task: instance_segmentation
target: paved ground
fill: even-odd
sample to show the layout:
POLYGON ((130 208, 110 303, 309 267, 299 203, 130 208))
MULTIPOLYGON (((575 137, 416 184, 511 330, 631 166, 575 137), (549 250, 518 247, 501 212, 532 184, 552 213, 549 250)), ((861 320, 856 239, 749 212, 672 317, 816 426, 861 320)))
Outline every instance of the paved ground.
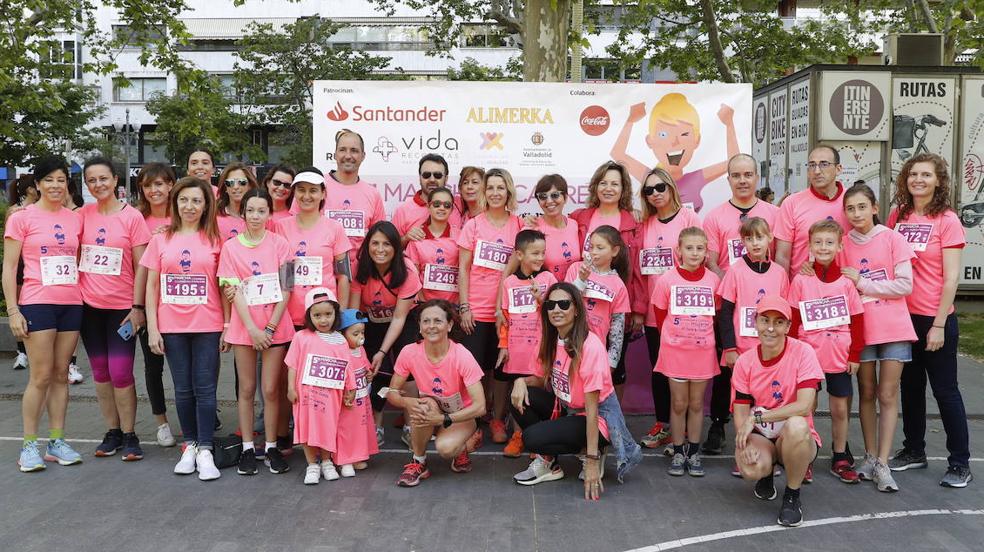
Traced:
MULTIPOLYGON (((372 460, 370 468, 349 479, 307 487, 301 484, 303 463, 300 453, 291 458, 292 472, 277 476, 264 472, 248 479, 225 469, 220 480, 206 484, 170 473, 179 452, 147 443, 143 462, 124 464, 118 458, 96 459, 90 454, 103 433, 90 381, 72 388, 68 433, 86 460, 80 467, 51 466, 39 474, 19 474, 14 467, 20 441, 20 407, 18 399, 27 374, 10 370, 9 356, 0 357, 0 475, 0 536, 3 550, 153 548, 155 552, 195 550, 217 551, 262 550, 540 550, 544 551, 681 549, 686 551, 777 550, 846 550, 979 551, 984 549, 984 478, 961 491, 937 486, 946 464, 941 424, 931 413, 928 432, 930 468, 897 475, 902 491, 892 495, 878 493, 871 484, 845 486, 828 475, 829 448, 820 453, 815 484, 803 488, 806 527, 776 531, 775 519, 779 503, 754 500, 750 485, 729 476, 730 459, 707 459, 708 475, 702 479, 669 477, 665 473, 668 460, 650 455, 622 486, 606 477, 606 492, 599 503, 584 502, 576 476, 580 465, 572 458, 564 460, 567 478, 528 489, 511 483, 511 475, 525 467, 526 460, 504 459, 491 444, 479 451, 472 474, 453 474, 441 461, 431 460, 433 477, 414 490, 393 485, 406 456, 397 429, 387 427, 387 449, 372 460)), ((962 358, 961 379, 969 412, 972 446, 984 437, 984 365, 962 358)), ((230 369, 225 369, 220 386, 224 421, 230 427, 235 417, 230 369)), ((151 442, 154 425, 146 401, 140 403, 138 434, 151 442)), ((631 429, 642 434, 651 420, 641 416, 628 419, 631 429)), ((978 449, 971 467, 984 477, 984 454, 978 449)), ((857 420, 851 424, 855 452, 862 448, 857 420)), ((816 424, 822 436, 829 435, 829 421, 821 417, 816 424)), ((143 393, 143 378, 138 369, 138 390, 143 393)))

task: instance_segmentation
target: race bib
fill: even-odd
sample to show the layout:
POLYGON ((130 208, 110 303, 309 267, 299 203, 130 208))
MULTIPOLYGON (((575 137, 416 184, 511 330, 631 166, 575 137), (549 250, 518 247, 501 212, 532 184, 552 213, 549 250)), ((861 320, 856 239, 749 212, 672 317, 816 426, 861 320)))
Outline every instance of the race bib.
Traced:
POLYGON ((263 305, 268 304, 277 303, 283 300, 280 284, 279 273, 268 273, 252 276, 245 281, 244 290, 246 301, 249 306, 263 305))
POLYGON ((733 264, 747 253, 742 238, 736 238, 734 239, 728 240, 727 245, 729 264, 733 264))
MULTIPOLYGON (((754 424, 754 429, 767 438, 772 439, 778 438, 784 425, 785 421, 764 422, 764 420, 761 424, 757 423, 754 424)), ((764 413, 769 411, 762 407, 754 407, 752 413, 759 412, 764 413)))
POLYGON ((195 305, 196 304, 207 304, 207 277, 203 274, 161 274, 161 302, 165 304, 195 305))
POLYGON ((347 365, 347 360, 309 353, 307 357, 301 383, 306 385, 330 389, 343 390, 345 381, 345 372, 347 365))
POLYGON ((673 315, 702 315, 713 316, 715 312, 714 298, 712 288, 705 286, 688 286, 676 285, 671 287, 670 306, 670 313, 673 315))
POLYGON ((322 284, 323 275, 322 271, 323 265, 323 258, 319 256, 302 256, 294 258, 294 284, 302 286, 318 286, 322 284))
POLYGON ((500 271, 504 270, 513 252, 513 247, 500 243, 490 242, 483 240, 477 240, 475 250, 474 259, 473 263, 478 266, 500 271))
POLYGON ((842 295, 837 296, 798 302, 804 329, 812 331, 850 324, 850 316, 848 310, 846 297, 842 295))
POLYGON ((458 267, 440 264, 433 264, 429 263, 425 265, 423 287, 424 289, 453 292, 458 292, 458 267))
POLYGON ((665 273, 674 266, 673 252, 671 248, 648 248, 640 251, 639 255, 640 273, 644 275, 657 275, 665 273))
POLYGON ((363 368, 356 372, 356 390, 355 399, 363 399, 369 396, 370 389, 370 383, 368 377, 368 372, 363 368))
POLYGON ((75 256, 64 255, 62 256, 45 256, 40 258, 40 263, 42 280, 42 284, 46 286, 51 285, 73 285, 78 283, 78 270, 75 256))
POLYGON ((554 393, 560 400, 568 404, 571 404, 571 395, 570 384, 567 372, 564 370, 559 369, 555 366, 552 372, 552 385, 554 393))
POLYGON ((614 300, 615 292, 604 286, 594 281, 589 280, 586 282, 585 297, 596 299, 608 302, 612 302, 614 300))
POLYGON ((906 240, 910 245, 913 251, 921 252, 926 250, 933 228, 933 224, 925 223, 898 223, 895 228, 906 240))
POLYGON ((370 321, 375 322, 389 322, 392 320, 394 313, 394 307, 388 307, 376 305, 371 305, 365 310, 370 321))
POLYGON ((528 285, 508 289, 508 312, 511 314, 527 314, 537 312, 537 303, 528 285))
POLYGON ((452 395, 446 397, 429 395, 425 395, 435 400, 442 412, 450 414, 462 410, 464 407, 464 402, 460 393, 457 392, 452 395))
POLYGON ((81 245, 81 262, 78 271, 96 274, 111 275, 120 275, 121 271, 123 256, 123 250, 119 248, 91 245, 81 245))
MULTIPOLYGON (((887 270, 882 268, 883 269, 869 270, 860 273, 860 277, 874 281, 883 281, 888 279, 887 270)), ((880 301, 877 297, 868 296, 861 294, 862 303, 870 303, 880 301)))
POLYGON ((742 307, 739 316, 739 335, 743 337, 758 337, 756 322, 757 315, 755 307, 742 307))
POLYGON ((333 210, 329 209, 326 212, 328 218, 340 224, 343 228, 347 237, 364 237, 366 233, 364 212, 360 210, 333 210))

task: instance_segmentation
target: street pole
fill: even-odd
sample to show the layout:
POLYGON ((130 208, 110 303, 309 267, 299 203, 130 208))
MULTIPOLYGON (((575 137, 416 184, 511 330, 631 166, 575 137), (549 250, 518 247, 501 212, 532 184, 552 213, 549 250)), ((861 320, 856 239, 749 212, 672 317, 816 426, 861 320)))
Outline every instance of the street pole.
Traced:
POLYGON ((134 197, 134 190, 131 189, 130 166, 130 112, 129 108, 125 108, 125 125, 124 130, 125 144, 124 148, 125 152, 125 187, 128 201, 134 197))

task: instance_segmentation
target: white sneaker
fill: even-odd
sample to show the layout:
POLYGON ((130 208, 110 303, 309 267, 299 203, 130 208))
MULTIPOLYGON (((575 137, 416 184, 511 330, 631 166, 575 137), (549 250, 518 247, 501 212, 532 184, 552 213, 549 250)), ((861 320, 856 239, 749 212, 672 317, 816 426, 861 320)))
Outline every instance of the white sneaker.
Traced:
POLYGON ((317 464, 308 464, 306 468, 304 479, 303 481, 305 485, 315 485, 319 483, 321 475, 321 467, 317 464))
POLYGON ((217 467, 215 466, 212 451, 207 449, 203 449, 198 451, 195 458, 197 465, 197 469, 200 481, 206 481, 218 479, 221 474, 217 467))
POLYGON ((354 467, 352 464, 346 464, 341 466, 340 472, 342 477, 353 477, 356 475, 354 467))
POLYGON ((164 423, 159 426, 157 430, 157 442, 160 447, 172 447, 176 445, 176 442, 171 431, 168 423, 164 423))
POLYGON ((551 462, 547 462, 539 455, 535 455, 527 469, 514 475, 514 481, 519 484, 529 486, 535 485, 542 482, 558 480, 564 477, 564 472, 555 461, 551 462))
POLYGON ((13 370, 21 370, 25 369, 29 367, 28 360, 26 353, 18 352, 17 356, 13 365, 13 370))
POLYGON ((333 481, 339 479, 339 475, 333 463, 329 460, 323 460, 321 466, 321 472, 323 476, 326 481, 333 481))
POLYGON ((175 466, 174 473, 184 475, 188 475, 194 473, 196 470, 196 456, 198 452, 197 446, 193 444, 188 444, 185 448, 179 461, 175 466))
POLYGON ((70 384, 78 384, 84 382, 84 377, 75 363, 71 363, 68 368, 68 380, 70 384))

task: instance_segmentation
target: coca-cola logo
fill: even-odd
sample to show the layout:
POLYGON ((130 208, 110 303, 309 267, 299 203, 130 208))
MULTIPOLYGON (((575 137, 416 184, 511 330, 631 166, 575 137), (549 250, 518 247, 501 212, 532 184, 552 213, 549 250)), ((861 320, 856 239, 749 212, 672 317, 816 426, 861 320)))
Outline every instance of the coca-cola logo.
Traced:
POLYGON ((584 109, 580 115, 580 126, 585 133, 591 136, 598 136, 606 132, 610 123, 610 117, 608 111, 603 107, 597 105, 593 105, 584 109))
POLYGON ((336 101, 336 106, 332 110, 328 111, 326 115, 329 120, 336 121, 343 121, 348 119, 349 113, 343 109, 340 103, 336 101))

